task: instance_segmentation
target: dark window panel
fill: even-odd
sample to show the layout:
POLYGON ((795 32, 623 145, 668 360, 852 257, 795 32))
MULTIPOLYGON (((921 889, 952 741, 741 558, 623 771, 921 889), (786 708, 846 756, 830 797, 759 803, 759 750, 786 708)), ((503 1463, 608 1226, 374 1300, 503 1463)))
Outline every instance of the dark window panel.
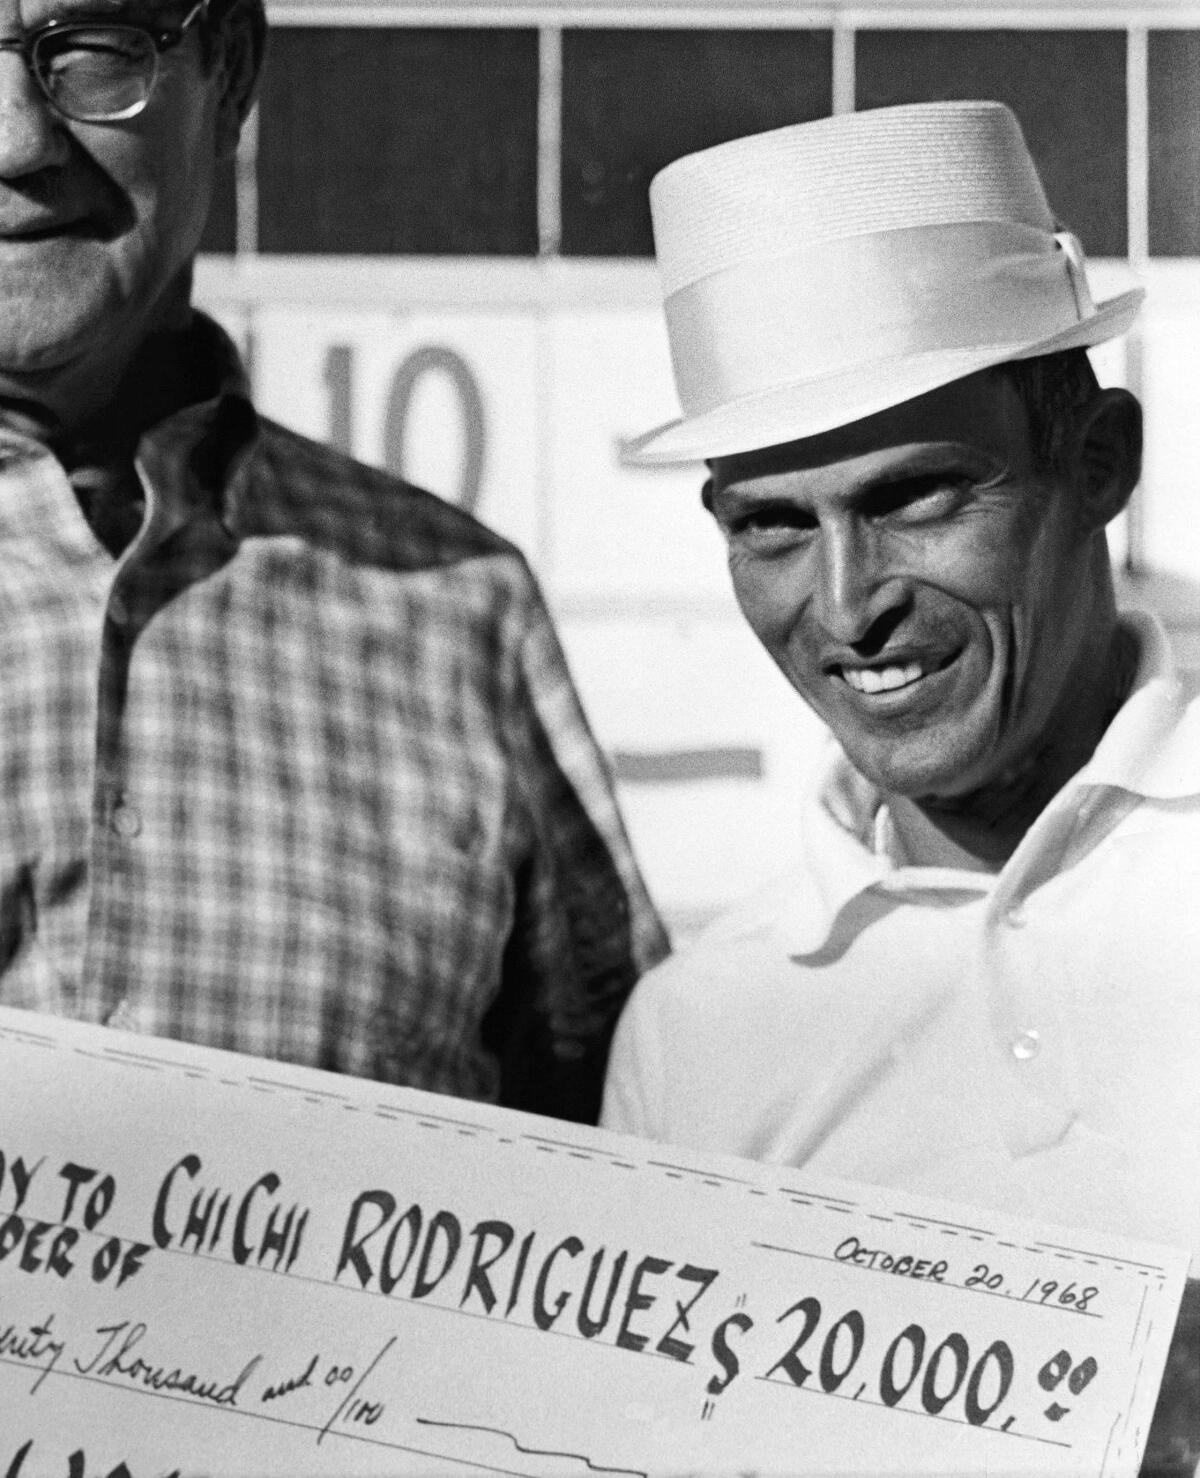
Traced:
POLYGON ((1125 34, 1119 31, 899 31, 859 31, 856 49, 857 107, 868 108, 926 100, 989 98, 1005 102, 1017 114, 1044 181, 1052 207, 1093 256, 1123 256, 1127 248, 1125 34))
POLYGON ((1200 255, 1200 31, 1163 31, 1149 34, 1149 238, 1151 254, 1167 256, 1200 255))
POLYGON ((536 197, 538 38, 533 29, 279 28, 273 32, 260 113, 259 158, 260 250, 291 253, 535 254, 537 249, 536 197))
POLYGON ((567 30, 563 50, 562 250, 569 255, 649 255, 653 249, 647 193, 653 173, 680 155, 748 134, 830 114, 832 39, 829 31, 644 30, 567 30))
POLYGON ((220 165, 214 185, 214 194, 200 248, 201 252, 222 253, 233 253, 236 243, 236 186, 234 162, 230 160, 220 165))

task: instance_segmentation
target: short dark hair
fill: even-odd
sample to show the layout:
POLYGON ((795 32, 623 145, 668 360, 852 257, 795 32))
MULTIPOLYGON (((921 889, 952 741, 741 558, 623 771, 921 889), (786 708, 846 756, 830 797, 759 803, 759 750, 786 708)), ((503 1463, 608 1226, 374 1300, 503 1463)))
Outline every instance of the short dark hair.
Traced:
POLYGON ((1082 347, 1045 355, 1011 361, 1001 366, 1015 387, 1027 411, 1034 452, 1040 468, 1048 472, 1062 471, 1075 415, 1101 388, 1086 352, 1082 347))

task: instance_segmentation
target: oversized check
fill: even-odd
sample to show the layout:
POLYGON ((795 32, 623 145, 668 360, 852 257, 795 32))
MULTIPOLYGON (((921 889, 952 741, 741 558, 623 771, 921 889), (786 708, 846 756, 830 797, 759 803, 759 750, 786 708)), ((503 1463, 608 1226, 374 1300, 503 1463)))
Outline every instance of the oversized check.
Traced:
POLYGON ((1187 1253, 1029 1224, 792 1171, 686 1152, 466 1102, 0 1010, 0 1476, 13 1478, 149 1478, 153 1475, 486 1474, 630 1478, 697 1473, 1123 1474, 1136 1470, 1187 1268, 1187 1253))

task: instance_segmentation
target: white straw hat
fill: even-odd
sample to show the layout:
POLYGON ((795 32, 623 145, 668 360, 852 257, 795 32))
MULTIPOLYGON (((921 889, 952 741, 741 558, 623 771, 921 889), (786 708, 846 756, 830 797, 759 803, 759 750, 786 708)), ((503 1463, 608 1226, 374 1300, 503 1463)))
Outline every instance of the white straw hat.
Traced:
POLYGON ((634 440, 628 449, 631 461, 647 463, 686 461, 758 449, 845 425, 993 364, 1105 341, 1127 330, 1143 298, 1139 288, 1094 306, 1078 240, 1058 231, 1014 114, 999 103, 977 101, 919 104, 843 115, 754 135, 683 157, 658 173, 649 193, 671 352, 683 417, 634 440))

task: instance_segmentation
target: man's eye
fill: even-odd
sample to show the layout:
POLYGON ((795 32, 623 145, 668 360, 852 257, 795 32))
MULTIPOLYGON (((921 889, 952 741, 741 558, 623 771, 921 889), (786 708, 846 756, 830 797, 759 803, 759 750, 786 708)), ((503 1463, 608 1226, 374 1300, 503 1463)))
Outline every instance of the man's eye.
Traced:
POLYGON ((964 481, 941 475, 909 480, 881 490, 872 502, 871 513, 877 517, 884 517, 903 522, 921 522, 949 515, 960 505, 965 488, 964 481))
POLYGON ((52 74, 67 70, 102 70, 106 68, 126 66, 141 59, 145 49, 142 36, 131 29, 77 29, 73 28, 60 34, 51 34, 41 46, 44 63, 52 74))
POLYGON ((735 516, 728 525, 731 536, 760 541, 787 538, 793 539, 811 532, 815 527, 815 522, 809 514, 785 504, 772 504, 748 510, 735 516))

